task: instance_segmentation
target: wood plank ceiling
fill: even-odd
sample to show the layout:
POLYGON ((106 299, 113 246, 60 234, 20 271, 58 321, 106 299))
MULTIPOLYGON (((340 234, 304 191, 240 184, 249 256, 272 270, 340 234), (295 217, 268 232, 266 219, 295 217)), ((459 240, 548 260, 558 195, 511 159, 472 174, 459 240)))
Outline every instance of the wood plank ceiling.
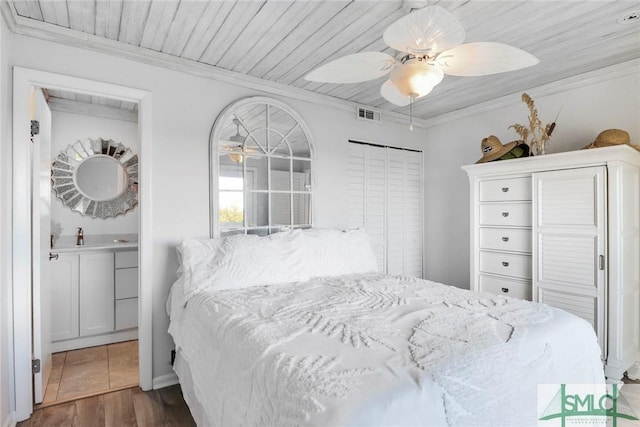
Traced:
MULTIPOLYGON (((342 85, 312 83, 303 79, 304 75, 324 63, 348 54, 369 50, 397 53, 383 44, 382 35, 387 26, 406 14, 401 1, 293 1, 111 0, 30 0, 11 2, 18 16, 128 44, 251 76, 296 87, 385 110, 408 113, 408 107, 401 108, 388 103, 378 93, 384 78, 365 83, 342 85)), ((640 23, 622 24, 615 22, 623 14, 640 9, 637 1, 522 1, 434 0, 428 4, 439 4, 460 20, 467 32, 466 42, 489 41, 506 43, 528 51, 540 59, 538 66, 509 73, 482 77, 447 77, 433 91, 415 105, 415 116, 425 119, 509 94, 517 96, 526 89, 567 77, 640 57, 640 23)))

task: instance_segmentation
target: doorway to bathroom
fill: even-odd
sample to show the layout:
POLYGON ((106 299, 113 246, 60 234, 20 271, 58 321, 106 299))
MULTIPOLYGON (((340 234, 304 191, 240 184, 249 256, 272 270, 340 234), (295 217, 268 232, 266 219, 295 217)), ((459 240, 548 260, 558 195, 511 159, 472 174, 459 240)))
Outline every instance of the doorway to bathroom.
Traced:
MULTIPOLYGON (((33 199, 33 216, 32 225, 34 253, 41 252, 34 259, 33 282, 40 289, 41 346, 40 375, 34 375, 34 403, 41 407, 139 385, 138 330, 138 209, 138 103, 43 87, 33 87, 31 105, 38 132, 31 132, 34 143, 33 193, 40 196, 33 199)), ((34 304, 34 320, 39 317, 34 304)))
POLYGON ((16 419, 27 419, 36 404, 52 404, 138 385, 145 390, 151 388, 151 327, 149 290, 141 282, 150 258, 150 246, 144 243, 149 220, 145 220, 145 192, 149 190, 149 179, 143 176, 145 147, 149 146, 150 95, 144 91, 39 71, 16 68, 14 72, 14 230, 14 274, 14 324, 16 419), (29 289, 17 285, 17 280, 33 284, 29 289), (25 148, 20 145, 25 139, 33 141, 25 148))

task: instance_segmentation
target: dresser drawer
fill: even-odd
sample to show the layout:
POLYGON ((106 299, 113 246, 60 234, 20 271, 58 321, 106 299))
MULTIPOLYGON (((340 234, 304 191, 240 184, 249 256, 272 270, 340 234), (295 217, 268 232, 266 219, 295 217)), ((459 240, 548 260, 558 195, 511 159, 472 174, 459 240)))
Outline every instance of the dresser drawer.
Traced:
POLYGON ((138 268, 129 268, 125 269, 115 269, 115 300, 138 297, 138 268))
POLYGON ((495 295, 501 295, 528 300, 532 300, 532 288, 530 283, 484 275, 480 275, 479 278, 480 291, 491 293, 495 295))
POLYGON ((532 210, 531 203, 503 203, 501 204, 481 204, 479 208, 480 210, 480 225, 499 226, 519 226, 530 227, 532 223, 532 210))
POLYGON ((128 298, 130 299, 117 300, 115 304, 115 329, 120 330, 138 327, 138 298, 128 298))
POLYGON ((532 263, 531 256, 527 255, 520 255, 495 252, 480 251, 480 272, 489 273, 527 279, 531 279, 532 273, 532 263))
POLYGON ((528 229, 511 229, 489 228, 480 228, 479 238, 480 242, 480 248, 485 249, 531 253, 532 249, 532 231, 528 229))
POLYGON ((115 269, 122 268, 129 268, 138 266, 138 253, 137 249, 132 251, 124 251, 115 253, 115 269))
POLYGON ((524 177, 520 178, 510 178, 491 180, 480 181, 480 201, 528 201, 532 200, 532 182, 530 177, 524 177))

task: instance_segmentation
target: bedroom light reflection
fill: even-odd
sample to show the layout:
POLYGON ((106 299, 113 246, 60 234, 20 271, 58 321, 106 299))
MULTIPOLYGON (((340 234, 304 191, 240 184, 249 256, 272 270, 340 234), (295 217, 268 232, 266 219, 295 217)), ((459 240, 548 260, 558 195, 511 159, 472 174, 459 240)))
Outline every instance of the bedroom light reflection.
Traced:
POLYGON ((221 226, 226 229, 239 228, 243 227, 244 217, 244 206, 243 179, 240 177, 226 177, 220 176, 220 188, 224 190, 220 191, 219 208, 219 219, 221 226), (232 191, 223 191, 225 190, 230 190, 232 191))

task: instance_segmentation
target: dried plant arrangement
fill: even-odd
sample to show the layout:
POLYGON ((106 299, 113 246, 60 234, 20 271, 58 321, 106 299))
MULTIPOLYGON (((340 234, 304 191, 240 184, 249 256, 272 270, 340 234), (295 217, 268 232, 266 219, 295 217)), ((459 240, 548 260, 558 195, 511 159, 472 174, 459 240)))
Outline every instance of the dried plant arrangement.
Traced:
POLYGON ((527 126, 517 123, 508 127, 513 128, 520 136, 523 141, 530 147, 530 151, 535 155, 540 155, 545 153, 545 149, 550 140, 551 135, 556 125, 555 120, 551 123, 543 125, 538 116, 538 113, 533 100, 527 93, 522 93, 522 101, 526 103, 529 109, 529 125, 527 126))

